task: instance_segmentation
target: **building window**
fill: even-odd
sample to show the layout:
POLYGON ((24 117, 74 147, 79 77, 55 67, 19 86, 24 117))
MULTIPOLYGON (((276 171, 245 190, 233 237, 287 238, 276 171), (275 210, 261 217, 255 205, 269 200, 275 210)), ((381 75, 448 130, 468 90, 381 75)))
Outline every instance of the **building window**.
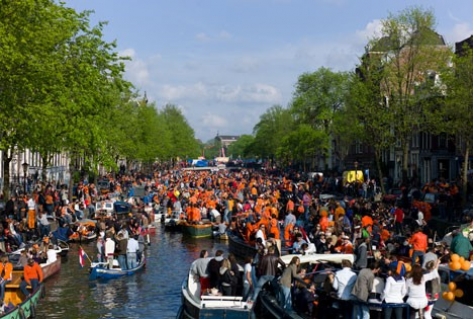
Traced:
POLYGON ((439 148, 442 149, 446 149, 447 147, 447 137, 445 133, 441 133, 439 136, 439 148))

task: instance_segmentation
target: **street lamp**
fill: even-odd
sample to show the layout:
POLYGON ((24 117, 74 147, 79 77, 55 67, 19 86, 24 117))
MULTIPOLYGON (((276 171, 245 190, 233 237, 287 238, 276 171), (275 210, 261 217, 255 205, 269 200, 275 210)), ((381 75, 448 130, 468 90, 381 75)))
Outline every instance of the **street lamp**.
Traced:
POLYGON ((27 183, 26 178, 28 170, 29 164, 25 162, 22 165, 23 170, 24 184, 24 194, 26 195, 27 191, 26 193, 26 187, 27 183))

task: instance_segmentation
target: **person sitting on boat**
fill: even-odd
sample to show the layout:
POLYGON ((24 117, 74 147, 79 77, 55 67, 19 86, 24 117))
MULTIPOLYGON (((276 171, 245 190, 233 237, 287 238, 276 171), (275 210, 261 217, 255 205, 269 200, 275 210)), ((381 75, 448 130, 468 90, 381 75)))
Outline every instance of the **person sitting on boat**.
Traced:
POLYGON ((300 233, 296 233, 295 238, 295 240, 292 246, 292 253, 295 254, 301 254, 302 252, 302 247, 300 247, 304 244, 308 244, 307 243, 303 238, 303 235, 300 233))
POLYGON ((54 248, 54 246, 53 244, 49 244, 48 247, 48 249, 46 253, 47 255, 47 263, 52 263, 56 261, 57 259, 57 252, 54 248))
POLYGON ((336 252, 344 254, 353 254, 353 245, 350 241, 350 240, 349 236, 345 235, 342 235, 341 238, 341 244, 335 248, 336 252))
POLYGON ((13 266, 11 262, 9 262, 8 257, 7 255, 3 255, 0 259, 1 263, 0 264, 0 281, 1 279, 0 288, 0 300, 3 303, 4 298, 5 294, 5 287, 7 283, 11 282, 12 278, 13 266))
POLYGON ((316 284, 310 282, 309 287, 305 287, 297 291, 295 298, 295 310, 299 313, 312 317, 315 305, 315 301, 316 301, 318 297, 316 293, 316 284))
POLYGON ((38 288, 40 284, 43 280, 43 272, 41 268, 38 263, 33 260, 35 259, 30 258, 24 268, 23 273, 23 279, 20 285, 20 289, 26 298, 30 295, 30 293, 27 288, 27 286, 31 286, 33 292, 38 288))
POLYGON ((261 238, 262 242, 263 245, 266 246, 266 226, 264 224, 260 224, 260 226, 256 232, 255 235, 255 239, 261 238))

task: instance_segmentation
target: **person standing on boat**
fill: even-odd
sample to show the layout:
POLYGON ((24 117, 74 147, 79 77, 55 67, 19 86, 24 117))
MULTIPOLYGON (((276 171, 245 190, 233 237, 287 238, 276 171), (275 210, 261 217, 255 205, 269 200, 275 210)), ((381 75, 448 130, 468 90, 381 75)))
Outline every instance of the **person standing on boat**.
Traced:
POLYGON ((304 285, 307 283, 298 275, 297 271, 300 264, 300 259, 296 256, 292 258, 289 264, 285 269, 282 274, 280 280, 280 304, 284 306, 285 311, 292 311, 292 301, 291 290, 292 284, 294 280, 299 282, 304 285))
POLYGON ((35 259, 30 258, 24 268, 23 273, 23 279, 20 285, 20 289, 27 298, 30 294, 26 286, 31 286, 33 293, 39 286, 39 285, 43 280, 43 272, 41 268, 38 263, 33 260, 35 259))
POLYGON ((372 290, 375 277, 375 275, 380 269, 378 262, 374 262, 370 264, 369 268, 364 268, 358 273, 356 281, 352 290, 352 294, 357 300, 353 308, 353 314, 352 318, 361 319, 370 319, 370 311, 368 306, 366 303, 368 302, 369 296, 372 290))
POLYGON ((9 262, 8 257, 7 255, 3 255, 0 259, 1 262, 0 265, 1 282, 0 287, 0 301, 2 301, 2 305, 4 300, 5 292, 5 287, 7 283, 11 282, 12 278, 13 267, 12 263, 9 262))
POLYGON ((115 243, 110 236, 107 236, 107 237, 105 241, 105 254, 109 268, 110 269, 114 268, 113 267, 113 262, 115 250, 115 243))
POLYGON ((210 260, 207 267, 207 271, 209 279, 210 287, 213 288, 218 288, 219 284, 219 270, 221 266, 222 261, 224 258, 223 254, 225 253, 221 250, 217 250, 214 258, 210 260))
POLYGON ((246 301, 250 296, 250 295, 253 291, 254 283, 252 277, 252 269, 253 259, 251 256, 247 256, 245 259, 243 278, 243 294, 242 292, 243 300, 246 301))
POLYGON ((139 244, 137 240, 138 236, 139 235, 134 235, 128 239, 127 248, 127 259, 128 269, 132 269, 137 267, 137 253, 139 249, 139 244))
POLYGON ((275 246, 270 246, 268 249, 268 253, 262 257, 260 261, 258 266, 260 277, 259 277, 252 297, 250 301, 252 302, 255 301, 264 285, 269 282, 272 282, 277 275, 278 271, 278 265, 280 265, 283 271, 286 267, 286 266, 282 259, 274 254, 275 250, 275 246))
POLYGON ((344 319, 352 319, 352 306, 350 302, 351 298, 351 292, 353 288, 357 278, 357 274, 351 270, 352 266, 351 261, 345 259, 341 261, 342 269, 335 273, 329 273, 329 280, 332 284, 333 288, 336 290, 338 299, 338 307, 342 312, 344 319))
POLYGON ((207 250, 201 250, 200 255, 200 256, 197 260, 193 262, 191 269, 191 274, 192 274, 199 279, 200 287, 200 293, 201 295, 206 292, 209 288, 211 288, 207 271, 209 261, 208 256, 209 258, 209 254, 207 250))
POLYGON ((117 257, 120 267, 123 271, 127 269, 127 253, 128 239, 124 237, 124 233, 119 232, 117 235, 118 245, 118 257, 117 257))

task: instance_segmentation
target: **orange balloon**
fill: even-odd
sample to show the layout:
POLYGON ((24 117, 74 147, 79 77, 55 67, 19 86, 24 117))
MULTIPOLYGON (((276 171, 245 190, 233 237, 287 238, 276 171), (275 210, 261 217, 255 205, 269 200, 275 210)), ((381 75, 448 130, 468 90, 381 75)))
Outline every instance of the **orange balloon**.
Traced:
POLYGON ((454 261, 449 263, 449 268, 454 271, 460 270, 461 268, 461 263, 458 261, 454 261))
POLYGON ((448 291, 446 291, 442 293, 442 297, 447 300, 447 295, 448 291))
POLYGON ((464 261, 461 265, 461 269, 464 271, 468 271, 471 267, 471 262, 469 261, 464 261))
POLYGON ((463 290, 459 289, 456 289, 454 292, 455 297, 460 298, 462 298, 464 294, 463 290))
POLYGON ((461 256, 459 259, 459 261, 461 264, 462 265, 465 260, 465 258, 461 256))
POLYGON ((448 287, 449 290, 451 291, 455 291, 457 287, 456 283, 454 282, 449 282, 448 287))
POLYGON ((459 256, 458 254, 452 254, 451 257, 451 261, 456 262, 454 261, 458 261, 460 257, 459 256))
POLYGON ((454 293, 450 291, 450 292, 447 293, 446 298, 448 301, 454 301, 455 297, 454 293))

